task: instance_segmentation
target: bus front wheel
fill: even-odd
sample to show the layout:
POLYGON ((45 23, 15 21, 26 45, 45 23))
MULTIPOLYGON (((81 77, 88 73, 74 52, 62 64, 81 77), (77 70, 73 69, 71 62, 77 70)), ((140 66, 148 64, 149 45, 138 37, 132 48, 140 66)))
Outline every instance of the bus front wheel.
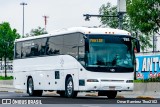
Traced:
POLYGON ((31 78, 29 78, 27 84, 27 91, 30 97, 31 96, 42 96, 43 91, 41 90, 34 90, 34 88, 33 79, 31 78))
POLYGON ((71 98, 76 97, 78 92, 76 91, 74 91, 74 86, 72 77, 70 77, 66 80, 65 89, 65 96, 69 98, 71 98))

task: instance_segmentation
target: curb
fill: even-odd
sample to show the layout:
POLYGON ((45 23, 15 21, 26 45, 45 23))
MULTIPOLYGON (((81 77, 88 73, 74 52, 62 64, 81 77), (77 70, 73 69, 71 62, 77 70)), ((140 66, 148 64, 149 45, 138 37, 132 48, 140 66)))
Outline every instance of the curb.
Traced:
POLYGON ((24 92, 20 90, 17 90, 13 92, 17 93, 24 93, 24 92))
POLYGON ((0 91, 1 92, 7 92, 9 91, 1 90, 0 91))

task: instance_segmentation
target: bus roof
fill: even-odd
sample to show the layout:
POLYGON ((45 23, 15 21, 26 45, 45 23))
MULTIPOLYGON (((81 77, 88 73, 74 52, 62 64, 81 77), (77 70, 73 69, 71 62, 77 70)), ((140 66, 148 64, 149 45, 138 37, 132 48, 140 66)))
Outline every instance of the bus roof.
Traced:
POLYGON ((22 41, 24 41, 34 39, 46 37, 54 36, 58 35, 67 34, 78 32, 85 34, 104 34, 119 35, 129 35, 131 34, 127 31, 118 29, 108 28, 101 28, 91 27, 93 28, 89 27, 71 27, 73 28, 68 28, 64 29, 56 30, 50 33, 42 35, 37 36, 33 36, 25 38, 16 39, 15 42, 22 41))

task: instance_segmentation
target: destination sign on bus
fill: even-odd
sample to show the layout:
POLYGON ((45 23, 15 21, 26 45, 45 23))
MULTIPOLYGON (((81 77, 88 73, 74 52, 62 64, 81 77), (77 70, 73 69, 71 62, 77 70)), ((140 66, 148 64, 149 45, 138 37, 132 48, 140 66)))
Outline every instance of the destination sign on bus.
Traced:
POLYGON ((114 38, 114 39, 113 38, 105 38, 105 39, 102 39, 102 38, 92 38, 88 40, 90 41, 90 43, 114 43, 117 42, 118 43, 118 41, 121 41, 121 40, 125 42, 130 42, 130 38, 124 37, 123 38, 114 38), (117 41, 118 40, 118 41, 117 41))
POLYGON ((104 39, 99 39, 95 38, 97 39, 90 39, 90 42, 93 43, 100 43, 104 42, 104 39))

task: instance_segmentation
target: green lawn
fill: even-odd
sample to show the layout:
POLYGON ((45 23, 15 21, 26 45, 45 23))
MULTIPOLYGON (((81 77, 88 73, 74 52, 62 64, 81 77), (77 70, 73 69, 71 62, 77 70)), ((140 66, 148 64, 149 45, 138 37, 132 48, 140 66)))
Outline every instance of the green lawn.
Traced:
POLYGON ((13 76, 8 76, 5 78, 4 76, 0 76, 0 80, 12 80, 13 78, 13 76))
POLYGON ((138 80, 134 80, 134 83, 140 83, 153 82, 160 82, 160 77, 156 77, 158 78, 151 78, 143 80, 144 79, 138 80))

